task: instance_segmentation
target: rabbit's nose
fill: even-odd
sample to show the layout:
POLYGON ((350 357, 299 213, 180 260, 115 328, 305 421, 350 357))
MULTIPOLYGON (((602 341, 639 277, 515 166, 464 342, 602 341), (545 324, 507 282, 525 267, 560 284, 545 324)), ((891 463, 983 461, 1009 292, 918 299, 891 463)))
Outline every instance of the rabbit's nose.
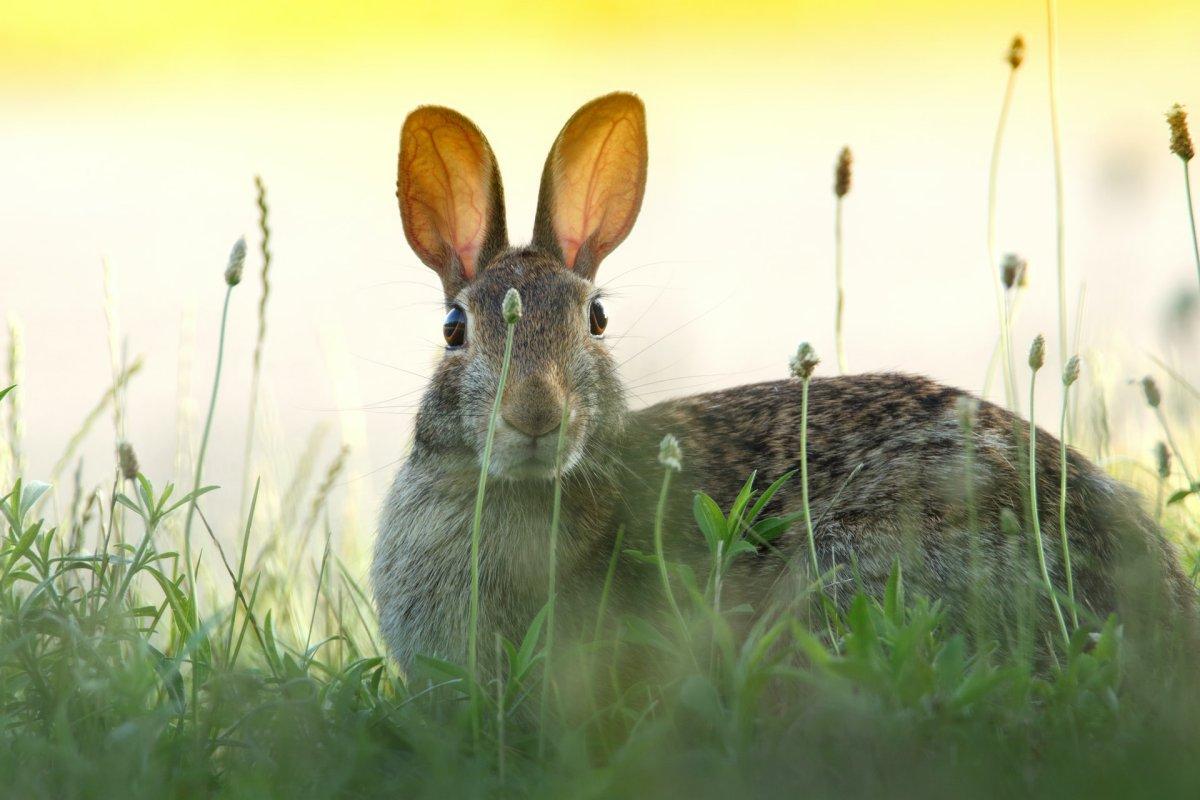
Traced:
POLYGON ((563 401, 562 393, 548 381, 534 376, 521 381, 507 390, 502 404, 501 413, 503 419, 509 426, 530 437, 535 438, 554 432, 559 426, 563 401))

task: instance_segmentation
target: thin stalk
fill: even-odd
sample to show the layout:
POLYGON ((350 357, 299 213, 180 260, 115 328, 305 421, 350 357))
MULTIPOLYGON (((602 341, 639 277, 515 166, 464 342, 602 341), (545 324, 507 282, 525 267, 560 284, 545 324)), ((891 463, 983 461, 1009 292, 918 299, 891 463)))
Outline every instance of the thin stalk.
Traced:
POLYGON ((654 525, 654 544, 660 577, 665 594, 673 613, 686 640, 688 636, 687 624, 676 601, 671 587, 663 545, 663 523, 672 471, 671 467, 665 467, 663 479, 656 509, 654 525))
POLYGON ((555 472, 549 545, 548 592, 547 607, 545 657, 543 673, 538 740, 538 757, 544 756, 546 711, 549 699, 554 641, 556 602, 557 546, 559 533, 561 510, 563 460, 570 409, 569 400, 564 397, 556 448, 555 472))
POLYGON ((980 573, 980 562, 978 513, 975 489, 975 428, 974 409, 969 408, 964 411, 961 421, 964 444, 964 498, 967 508, 968 535, 970 544, 970 583, 971 589, 970 608, 971 624, 977 650, 983 647, 984 635, 983 612, 979 590, 984 580, 980 573))
POLYGON ((506 768, 505 717, 505 686, 502 677, 502 642, 500 633, 496 631, 494 635, 496 666, 496 714, 497 736, 497 755, 498 775, 501 786, 505 783, 506 768))
POLYGON ((800 448, 802 506, 806 529, 808 549, 813 571, 813 578, 821 591, 820 598, 827 631, 831 645, 838 651, 838 644, 833 635, 833 630, 828 609, 825 604, 820 568, 815 547, 815 530, 810 507, 807 456, 807 432, 809 388, 811 376, 802 377, 802 388, 800 448))
POLYGON ((260 247, 262 262, 261 278, 262 290, 258 306, 258 324, 255 347, 253 355, 249 409, 243 456, 243 476, 239 506, 239 518, 244 517, 249 487, 261 376, 262 358, 267 329, 266 313, 270 292, 270 269, 272 261, 270 246, 270 230, 265 186, 260 176, 255 176, 256 202, 259 211, 260 247))
POLYGON ((1067 528, 1067 484, 1068 472, 1066 434, 1068 399, 1070 387, 1064 386, 1063 400, 1060 418, 1060 438, 1059 442, 1060 472, 1059 503, 1059 524, 1069 608, 1073 628, 1078 628, 1079 624, 1074 591, 1073 577, 1067 528))
MULTIPOLYGON (((1002 330, 996 340, 989 358, 982 395, 985 399, 990 394, 996 372, 1000 369, 1008 369, 1007 377, 1002 374, 1001 378, 1009 385, 1016 386, 1015 369, 1012 357, 1011 333, 1019 316, 1022 298, 1026 295, 1018 288, 1014 289, 1013 298, 1004 300, 1006 330, 1002 330), (1008 356, 1008 364, 1004 365, 1001 360, 1006 349, 1008 356)), ((1017 409, 1013 407, 1014 412, 1019 413, 1017 409)))
POLYGON ((714 567, 714 598, 713 602, 714 610, 714 618, 719 617, 721 613, 721 601, 723 582, 723 573, 722 569, 724 558, 724 551, 725 541, 718 541, 714 567))
MULTIPOLYGON (((245 525, 238 568, 233 580, 235 593, 242 593, 242 582, 244 577, 248 548, 248 542, 256 509, 260 488, 260 481, 256 480, 254 489, 251 499, 245 525)), ((237 606, 235 601, 231 610, 231 614, 228 628, 225 652, 229 659, 232 654, 233 632, 236 626, 237 606)), ((229 666, 234 665, 230 659, 229 666)))
POLYGON ((1057 0, 1047 0, 1048 54, 1049 92, 1055 186, 1057 290, 1058 296, 1060 368, 1064 366, 1069 356, 1068 317, 1066 290, 1066 271, 1063 170, 1062 166, 1059 100, 1057 9, 1057 0))
POLYGON ((616 535, 612 552, 606 572, 598 605, 597 616, 592 639, 598 641, 602 632, 609 596, 620 554, 625 530, 623 526, 619 526, 616 535))
POLYGON ((803 514, 806 528, 808 549, 814 578, 818 580, 821 573, 815 546, 815 535, 810 506, 807 455, 807 430, 809 387, 811 378, 805 376, 802 380, 802 390, 800 446, 801 485, 803 514))
POLYGON ((1189 162, 1181 159, 1183 162, 1183 169, 1185 185, 1185 193, 1187 201, 1188 219, 1193 247, 1193 252, 1197 270, 1198 279, 1200 279, 1200 240, 1198 240, 1196 223, 1190 183, 1189 162))
POLYGON ((217 359, 208 409, 199 448, 194 474, 192 497, 189 503, 184 529, 184 558, 188 584, 193 596, 193 602, 191 606, 193 629, 195 628, 197 614, 195 600, 196 595, 195 578, 191 554, 191 528, 195 513, 198 498, 196 494, 200 490, 204 462, 212 426, 222 370, 228 315, 233 286, 228 285, 224 300, 219 333, 217 359))
POLYGON ((1028 444, 1028 470, 1031 516, 1040 574, 1048 594, 1065 643, 1069 646, 1069 635, 1065 620, 1047 569, 1043 542, 1041 534, 1038 507, 1038 496, 1036 478, 1036 448, 1037 430, 1034 418, 1034 402, 1037 370, 1031 372, 1029 403, 1030 402, 1028 444))
POLYGON ((1004 300, 1005 316, 1005 327, 1001 335, 1006 341, 1004 348, 1005 362, 1004 366, 1008 374, 1007 386, 1011 387, 1012 395, 1009 405, 1010 410, 1016 414, 1020 414, 1020 406, 1018 384, 1015 359, 1013 354, 1012 341, 1012 330, 1020 295, 1012 297, 1006 292, 1004 300))
MULTIPOLYGON (((130 564, 122 578, 117 590, 110 602, 111 606, 119 608, 122 601, 134 576, 143 566, 142 560, 146 553, 157 527, 156 523, 146 518, 144 534, 130 564)), ((152 513, 149 509, 147 513, 152 513)))
POLYGON ((470 544, 470 580, 468 651, 468 669, 471 676, 472 710, 471 716, 474 736, 477 742, 479 736, 478 699, 478 633, 480 608, 479 591, 479 556, 483 507, 496 428, 505 386, 509 372, 514 338, 515 322, 507 323, 505 347, 500 376, 488 424, 475 501, 470 544))
POLYGON ((331 547, 331 537, 327 526, 326 542, 317 577, 312 609, 308 625, 304 648, 305 657, 310 658, 308 651, 310 647, 322 589, 325 583, 326 570, 331 547))
MULTIPOLYGON (((600 671, 600 665, 599 661, 601 652, 599 644, 604 625, 610 591, 615 575, 616 567, 619 560, 624 534, 624 526, 619 526, 617 530, 598 604, 597 614, 592 637, 593 648, 590 667, 587 671, 587 683, 589 695, 594 713, 599 713, 595 687, 595 680, 600 671)), ((613 657, 615 661, 616 651, 614 642, 613 657)), ((614 693, 614 697, 619 697, 619 693, 614 693)), ((604 747, 607 751, 607 742, 604 747)))
MULTIPOLYGON (((993 143, 989 168, 987 210, 987 268, 992 281, 1000 330, 999 346, 1001 351, 1001 364, 1008 365, 1011 348, 1006 306, 996 253, 996 215, 998 174, 1003 140, 1014 94, 1017 69, 1013 67, 1009 72, 993 143)), ((1010 372, 1002 375, 1004 381, 1006 405, 1011 408, 1017 394, 1010 372)))
POLYGON ((1194 486, 1196 482, 1183 457, 1183 455, 1176 442, 1166 418, 1160 407, 1154 406, 1153 410, 1162 428, 1169 447, 1185 476, 1189 486, 1194 486))
POLYGON ((843 276, 844 272, 843 215, 843 197, 837 196, 835 206, 835 224, 834 228, 835 260, 836 299, 835 318, 835 329, 836 351, 839 373, 844 375, 847 371, 843 326, 844 306, 845 297, 843 276))
POLYGON ((714 569, 713 602, 713 634, 710 640, 709 669, 711 674, 715 669, 717 646, 717 622, 720 618, 721 612, 721 600, 723 583, 722 568, 724 557, 724 540, 720 540, 717 545, 714 569))

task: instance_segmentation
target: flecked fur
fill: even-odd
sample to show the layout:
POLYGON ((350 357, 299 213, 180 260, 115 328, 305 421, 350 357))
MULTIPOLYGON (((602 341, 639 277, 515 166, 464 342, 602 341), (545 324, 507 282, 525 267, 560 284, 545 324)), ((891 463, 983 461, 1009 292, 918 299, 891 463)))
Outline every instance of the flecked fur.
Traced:
MULTIPOLYGON (((683 449, 683 470, 674 482, 665 517, 669 558, 688 564, 702 579, 709 556, 690 514, 693 493, 705 490, 724 508, 755 469, 762 484, 798 467, 801 387, 797 380, 779 380, 672 400, 632 413, 606 343, 588 332, 588 309, 597 291, 587 272, 568 269, 557 247, 499 249, 469 282, 453 272, 455 264, 436 265, 451 302, 467 310, 469 321, 467 346, 446 352, 421 402, 412 452, 397 475, 382 512, 372 574, 384 638, 402 666, 421 653, 460 661, 466 652, 470 530, 480 456, 504 349, 503 295, 514 286, 523 298, 525 315, 517 325, 507 400, 506 418, 557 415, 564 398, 571 404, 558 557, 560 642, 590 624, 617 528, 626 527, 626 547, 649 552, 661 468, 656 457, 662 435, 674 433, 683 449)), ((969 586, 980 587, 996 620, 1012 609, 1012 587, 1026 579, 1029 543, 1008 541, 998 521, 1004 508, 1027 520, 1026 422, 987 402, 978 405, 970 473, 956 401, 965 393, 910 374, 868 374, 812 380, 809 405, 809 483, 817 552, 822 568, 839 568, 827 591, 842 601, 856 585, 878 595, 898 559, 910 584, 961 613, 969 586), (965 496, 972 480, 977 530, 971 531, 965 496)), ((490 641, 493 630, 518 641, 546 596, 553 460, 554 434, 532 443, 515 426, 501 422, 484 509, 481 549, 481 641, 490 641)), ((1144 512, 1136 495, 1071 449, 1068 453, 1068 520, 1077 598, 1085 613, 1105 614, 1137 597, 1140 608, 1177 609, 1192 597, 1173 550, 1144 512)), ((724 582, 726 608, 747 602, 760 613, 778 606, 797 583, 783 579, 803 564, 806 533, 799 522, 771 547, 739 560, 724 582)), ((647 567, 623 558, 613 586, 612 613, 644 612, 662 604, 661 588, 647 567)), ((1058 530, 1058 441, 1039 429, 1037 476, 1043 530, 1058 530)), ((787 482, 765 511, 772 516, 800 511, 799 478, 787 482)), ((535 229, 543 240, 552 229, 545 176, 535 229)), ((1045 554, 1055 585, 1063 586, 1059 549, 1048 542, 1045 554)), ((502 208, 486 240, 504 241, 502 208)))

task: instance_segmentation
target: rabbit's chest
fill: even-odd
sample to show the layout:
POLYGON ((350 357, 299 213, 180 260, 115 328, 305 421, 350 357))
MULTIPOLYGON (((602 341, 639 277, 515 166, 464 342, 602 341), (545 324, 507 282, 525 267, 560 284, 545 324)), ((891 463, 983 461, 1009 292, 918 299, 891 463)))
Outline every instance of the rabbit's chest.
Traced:
MULTIPOLYGON (((401 471, 385 504, 371 572, 384 635, 400 662, 407 663, 419 652, 453 659, 465 655, 471 586, 471 542, 474 513, 474 492, 447 492, 445 484, 401 471)), ((515 497, 501 485, 490 491, 480 523, 479 581, 481 629, 516 639, 544 601, 548 592, 551 507, 526 497, 515 497)), ((570 540, 570 533, 565 524, 559 538, 570 540)))

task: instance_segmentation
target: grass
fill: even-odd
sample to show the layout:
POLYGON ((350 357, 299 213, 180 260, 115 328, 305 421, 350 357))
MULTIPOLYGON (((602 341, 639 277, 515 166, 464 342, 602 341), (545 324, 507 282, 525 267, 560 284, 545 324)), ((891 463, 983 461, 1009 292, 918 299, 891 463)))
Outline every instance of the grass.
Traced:
MULTIPOLYGON (((1070 635, 1061 609, 1056 590, 1049 575, 1046 562, 1044 541, 1041 533, 1037 482, 1036 435, 1029 435, 1027 460, 1029 503, 1031 509, 1029 518, 1033 532, 1034 544, 1040 575, 1064 641, 1069 645, 1070 635)), ((1032 427, 1035 423, 1034 417, 1036 380, 1036 375, 1044 364, 1045 356, 1045 345, 1043 337, 1039 335, 1035 340, 1030 352, 1029 363, 1031 370, 1029 397, 1029 421, 1032 427)))
POLYGON ((478 740, 478 712, 479 696, 475 690, 478 684, 478 644, 480 605, 480 560, 481 526, 492 451, 512 356, 515 326, 520 316, 520 300, 516 290, 510 288, 505 299, 506 338, 501 371, 498 378, 496 394, 489 417, 472 521, 470 545, 470 586, 468 636, 468 674, 470 678, 469 684, 472 688, 471 719, 475 722, 474 731, 478 740))
MULTIPOLYGON (((215 543, 223 539, 200 512, 208 486, 183 495, 137 474, 120 476, 94 503, 72 503, 60 519, 49 522, 51 487, 18 478, 0 502, 0 773, 8 776, 0 794, 23 797, 273 797, 749 795, 1057 796, 1195 793, 1200 778, 1191 767, 1200 751, 1193 724, 1200 711, 1200 675, 1156 643, 1132 640, 1116 617, 1068 636, 1047 665, 1032 648, 1009 647, 974 628, 970 637, 951 625, 941 602, 912 593, 897 565, 882 598, 856 594, 844 611, 826 604, 814 631, 795 612, 765 617, 743 636, 734 632, 744 610, 722 603, 722 577, 799 520, 773 518, 762 513, 789 473, 759 493, 751 477, 727 510, 697 494, 695 535, 708 540, 713 569, 697 576, 655 553, 668 599, 638 618, 608 619, 605 598, 629 553, 616 540, 592 636, 549 659, 554 623, 543 609, 520 642, 492 641, 498 668, 487 679, 467 666, 428 661, 423 672, 400 676, 381 651, 367 591, 329 545, 313 556, 309 578, 285 546, 290 528, 252 547, 252 531, 268 529, 256 484, 230 559, 220 547, 192 584, 179 550, 189 508, 215 543), (668 667, 651 678, 630 679, 615 668, 618 658, 651 653, 668 667), (582 669, 589 689, 559 699, 561 687, 578 687, 582 669)), ((1186 497, 1168 508, 1175 528, 1196 522, 1186 497)), ((669 442, 663 448, 664 484, 685 455, 669 442)), ((313 502, 325 507, 329 492, 318 485, 313 502)), ((3 388, 0 403, 9 412, 12 389, 3 388)))
MULTIPOLYGON (((480 522, 487 486, 489 446, 479 478, 473 524, 469 652, 465 665, 426 659, 410 674, 400 674, 384 653, 360 558, 345 543, 371 534, 336 521, 329 492, 344 463, 344 448, 310 492, 316 444, 297 460, 291 479, 259 478, 239 519, 213 525, 204 513, 203 459, 214 418, 211 402, 196 462, 185 474, 186 494, 139 472, 129 451, 103 486, 49 486, 24 473, 20 406, 21 347, 10 337, 8 379, 0 388, 0 733, 0 795, 25 798, 152 797, 530 797, 729 796, 1063 797, 1194 796, 1199 789, 1200 674, 1184 656, 1194 644, 1182 635, 1141 637, 1123 619, 1078 619, 1065 529, 1060 528, 1069 627, 1047 568, 1040 528, 1024 532, 1012 513, 1002 523, 1013 558, 1030 563, 1029 586, 1019 585, 1016 634, 990 623, 987 576, 975 567, 967 632, 939 600, 914 593, 897 563, 880 598, 861 593, 849 576, 842 606, 825 602, 808 499, 807 390, 817 356, 802 347, 792 368, 802 383, 800 468, 759 489, 752 473, 727 509, 702 492, 693 499, 694 529, 675 532, 707 543, 711 563, 700 573, 670 562, 663 540, 664 502, 673 474, 689 456, 669 437, 660 450, 663 474, 652 555, 630 551, 616 530, 590 635, 574 641, 556 632, 557 557, 564 436, 559 436, 545 606, 518 641, 478 642, 480 522), (796 572, 821 614, 788 605, 753 621, 725 593, 727 577, 787 530, 807 536, 796 572), (636 615, 615 616, 608 602, 623 567, 637 560, 655 564, 664 594, 636 615), (765 513, 774 494, 788 481, 800 480, 805 509, 795 518, 765 513), (1055 615, 1021 611, 1049 600, 1055 615), (657 665, 641 673, 621 668, 630 661, 657 665), (307 547, 315 531, 324 534, 320 548, 307 547)), ((1158 469, 1141 463, 1152 451, 1137 441, 1107 464, 1156 494, 1165 531, 1184 545, 1191 576, 1196 577, 1192 534, 1200 528, 1200 490, 1189 467, 1197 430, 1172 426, 1162 394, 1195 407, 1195 390, 1170 371, 1165 391, 1148 377, 1141 387, 1177 467, 1173 479, 1165 445, 1158 469)), ((53 470, 61 473, 105 410, 124 428, 123 394, 142 362, 113 361, 114 377, 53 470)), ((975 450, 966 450, 964 477, 972 534, 985 524, 973 513, 975 450)), ((508 300, 504 387, 520 303, 508 300)), ((1037 507, 1036 438, 1028 438, 1030 504, 1037 507)), ((1067 426, 1072 360, 1064 373, 1059 432, 1067 426)), ((263 299, 253 362, 258 375, 266 327, 263 299)), ((1115 450, 1108 439, 1075 443, 1091 455, 1115 450)), ((960 406, 962 431, 972 430, 978 405, 960 406)), ((1007 314, 1001 309, 1001 348, 1006 351, 1007 314)), ((1059 484, 1059 515, 1066 509, 1065 484, 1059 484)), ((488 423, 491 443, 500 393, 488 423)))
MULTIPOLYGON (((1011 323, 1005 290, 1001 284, 1000 264, 997 259, 996 240, 997 199, 999 168, 1005 131, 1013 100, 1018 71, 1024 59, 1025 45, 1022 37, 1016 35, 1010 45, 1007 61, 1010 67, 1005 87, 992 147, 988 171, 986 244, 987 268, 992 282, 1000 332, 994 361, 998 360, 1001 366, 1006 406, 1014 409, 1014 387, 1010 367, 1010 354, 1011 346, 1010 333, 1011 323)), ((992 367, 990 366, 985 382, 985 394, 992 375, 992 367)))

